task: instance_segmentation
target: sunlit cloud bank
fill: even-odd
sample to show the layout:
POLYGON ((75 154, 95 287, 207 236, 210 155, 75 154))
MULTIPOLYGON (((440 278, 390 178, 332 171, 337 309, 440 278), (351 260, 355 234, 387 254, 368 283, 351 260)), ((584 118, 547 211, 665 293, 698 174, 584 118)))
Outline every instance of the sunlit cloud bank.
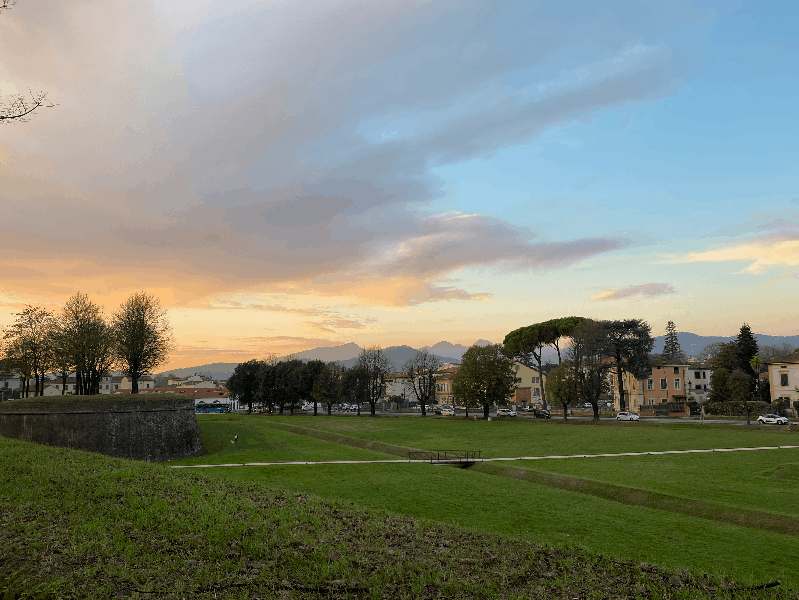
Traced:
MULTIPOLYGON (((237 310, 306 328, 298 345, 343 339, 349 332, 381 329, 369 308, 411 309, 428 304, 503 302, 502 291, 459 278, 462 272, 553 273, 629 247, 629 240, 608 232, 549 236, 494 213, 488 197, 483 211, 431 209, 446 193, 435 168, 495 156, 504 150, 528 144, 553 127, 590 121, 605 110, 654 103, 680 90, 696 68, 697 32, 719 17, 716 9, 701 10, 682 3, 534 3, 399 0, 372 3, 353 0, 274 2, 108 2, 93 6, 70 0, 50 6, 24 2, 0 18, 0 91, 46 88, 59 107, 39 114, 27 124, 3 129, 0 240, 4 301, 30 300, 56 306, 77 290, 86 291, 111 310, 133 290, 148 289, 167 306, 205 309, 209 316, 237 310), (261 302, 265 294, 283 294, 283 305, 261 302)), ((673 293, 664 282, 604 291, 592 301, 673 293)), ((186 343, 185 356, 235 346, 211 340, 208 349, 186 343)), ((292 350, 292 336, 275 335, 267 343, 292 350)), ((774 249, 767 261, 789 256, 789 245, 774 249)), ((230 340, 247 338, 240 328, 230 340)))

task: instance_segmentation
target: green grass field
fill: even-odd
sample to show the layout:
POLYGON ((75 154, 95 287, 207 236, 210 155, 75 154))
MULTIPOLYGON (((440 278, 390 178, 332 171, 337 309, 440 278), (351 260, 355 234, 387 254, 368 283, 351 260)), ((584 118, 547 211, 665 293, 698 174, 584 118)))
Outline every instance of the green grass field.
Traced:
MULTIPOLYGON (((485 463, 495 468, 482 472, 422 464, 390 465, 383 464, 229 468, 212 470, 209 476, 310 493, 367 507, 381 507, 416 518, 425 518, 552 545, 577 546, 625 560, 650 562, 677 569, 690 569, 728 575, 750 583, 778 578, 799 589, 799 543, 795 513, 799 502, 799 483, 796 478, 799 450, 780 450, 656 456, 616 457, 485 463), (509 468, 560 475, 613 488, 594 495, 506 475, 509 468), (668 496, 669 502, 635 504, 635 497, 641 491, 668 496), (691 502, 711 503, 704 514, 690 511, 691 502), (778 525, 759 527, 758 518, 764 516, 778 525), (688 510, 673 510, 674 502, 687 506, 688 510), (720 521, 712 510, 725 511, 720 521), (786 532, 780 531, 780 520, 786 521, 786 532), (619 488, 626 498, 617 502, 619 488)), ((526 456, 793 445, 799 445, 799 434, 781 429, 671 424, 613 423, 599 426, 542 421, 470 421, 440 418, 270 417, 246 417, 265 436, 296 444, 298 457, 312 444, 336 444, 265 427, 276 422, 361 441, 368 440, 424 449, 481 449, 485 457, 526 456)), ((225 416, 213 416, 214 425, 229 436, 241 423, 225 416)), ((256 462, 268 455, 242 449, 236 462, 256 462)), ((228 450, 221 454, 202 457, 201 462, 228 462, 228 450)), ((280 453, 291 461, 295 451, 288 445, 280 453)), ((213 428, 209 419, 202 428, 213 428)), ((351 448, 339 456, 361 449, 351 448)))
MULTIPOLYGON (((220 467, 212 469, 177 469, 0 439, 0 597, 263 598, 305 597, 398 598, 436 597, 535 598, 799 598, 798 450, 488 462, 465 469, 419 463, 391 463, 220 467), (740 589, 779 580, 782 585, 762 590, 740 589)), ((202 415, 199 419, 206 456, 169 464, 180 464, 397 459, 407 448, 483 450, 485 456, 527 456, 724 447, 799 445, 799 434, 778 429, 635 423, 590 425, 535 421, 469 421, 437 418, 271 417, 256 415, 202 415)))
POLYGON ((369 418, 313 416, 277 417, 255 417, 338 433, 357 438, 424 449, 467 449, 482 450, 485 457, 533 456, 548 455, 651 451, 788 445, 799 445, 799 436, 794 432, 787 432, 784 427, 753 427, 722 425, 701 425, 690 423, 672 423, 656 424, 613 421, 596 426, 587 421, 576 421, 566 424, 557 420, 542 420, 514 419, 485 421, 434 417, 369 418))

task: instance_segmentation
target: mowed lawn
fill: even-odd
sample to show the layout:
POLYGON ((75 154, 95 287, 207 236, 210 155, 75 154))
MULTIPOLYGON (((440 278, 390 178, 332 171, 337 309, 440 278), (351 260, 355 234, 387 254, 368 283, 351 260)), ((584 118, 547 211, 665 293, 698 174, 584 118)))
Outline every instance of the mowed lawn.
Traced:
POLYGON ((373 451, 297 435, 272 428, 265 427, 263 419, 257 416, 237 415, 210 415, 198 415, 203 445, 209 455, 176 461, 169 464, 189 465, 210 463, 215 464, 257 462, 323 461, 348 460, 369 460, 396 459, 397 457, 373 451), (233 440, 237 434, 239 438, 234 445, 233 440))
POLYGON ((521 461, 513 466, 534 470, 572 476, 586 480, 607 483, 677 496, 701 502, 711 502, 732 507, 784 515, 795 519, 799 517, 799 449, 673 455, 663 455, 557 460, 521 461))
MULTIPOLYGON (((619 502, 518 479, 429 464, 367 464, 363 465, 312 465, 265 467, 236 467, 208 470, 210 476, 312 494, 374 508, 384 508, 416 518, 425 518, 553 545, 578 546, 616 558, 730 576, 752 584, 780 578, 787 586, 799 590, 799 537, 619 502)), ((227 421, 223 415, 199 419, 203 431, 231 437, 234 429, 254 440, 238 461, 230 458, 237 450, 225 448, 219 454, 202 457, 202 462, 262 462, 253 456, 283 456, 288 460, 328 460, 338 453, 329 446, 341 446, 342 457, 368 451, 277 430, 265 425, 276 422, 332 432, 352 438, 426 449, 480 449, 487 456, 526 456, 793 445, 799 445, 799 434, 778 429, 682 424, 649 425, 640 423, 600 425, 531 421, 469 421, 443 418, 267 417, 254 415, 227 421), (259 443, 279 443, 281 448, 258 449, 259 443)), ((631 457, 578 458, 514 462, 512 466, 678 496, 691 501, 709 501, 737 508, 793 516, 799 503, 799 481, 795 480, 799 450, 768 450, 724 453, 631 457)), ((371 452, 378 459, 394 457, 371 452)))
POLYGON ((481 450, 484 457, 507 457, 699 449, 791 445, 799 445, 799 434, 786 431, 784 427, 746 426, 685 423, 604 422, 597 426, 588 421, 575 421, 519 419, 468 420, 456 417, 404 417, 379 418, 347 416, 267 416, 253 415, 252 419, 266 419, 314 429, 325 430, 361 439, 433 450, 458 449, 481 450))

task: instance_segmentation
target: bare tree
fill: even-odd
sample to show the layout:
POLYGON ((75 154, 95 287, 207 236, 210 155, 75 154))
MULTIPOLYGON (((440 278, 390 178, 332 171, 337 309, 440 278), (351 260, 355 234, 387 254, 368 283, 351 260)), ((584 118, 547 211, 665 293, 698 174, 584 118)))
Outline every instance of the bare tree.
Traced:
POLYGON ((40 107, 50 108, 56 105, 48 100, 46 92, 39 92, 35 94, 29 91, 30 99, 21 94, 12 95, 8 101, 0 104, 0 123, 13 122, 24 122, 28 121, 27 116, 40 107))
POLYGON ((356 363, 356 368, 360 369, 364 374, 366 378, 365 387, 366 398, 370 405, 370 412, 371 416, 375 416, 376 404, 383 395, 385 391, 385 378, 393 369, 393 364, 383 352, 379 346, 373 346, 366 349, 361 352, 356 363))
MULTIPOLYGON (((29 120, 25 117, 40 107, 52 107, 56 105, 47 99, 47 93, 43 92, 36 94, 29 90, 30 100, 21 94, 12 95, 9 101, 0 104, 0 123, 15 122, 24 122, 29 120)), ((9 10, 16 4, 17 0, 0 0, 0 15, 5 10, 9 10)))
POLYGON ((422 410, 422 416, 426 416, 426 407, 430 400, 435 397, 435 374, 441 366, 441 362, 437 356, 424 349, 417 351, 405 364, 403 368, 403 372, 407 377, 406 388, 410 388, 417 401, 421 404, 422 410))
POLYGON ((768 362, 779 356, 783 356, 788 355, 795 351, 795 347, 791 344, 786 342, 780 343, 782 344, 766 345, 760 347, 758 355, 763 361, 768 362))
POLYGON ((114 347, 108 322, 101 308, 90 300, 87 295, 79 292, 69 298, 58 317, 58 328, 65 344, 63 351, 72 356, 67 360, 65 356, 61 358, 61 365, 56 367, 61 371, 62 381, 66 383, 65 370, 70 367, 74 369, 76 380, 76 394, 87 395, 99 394, 100 379, 107 374, 115 359, 114 347))
POLYGON ((113 317, 112 324, 112 334, 117 361, 124 375, 131 379, 132 393, 138 393, 138 379, 159 365, 165 362, 173 345, 172 333, 167 318, 166 312, 155 297, 144 292, 138 292, 131 295, 120 307, 113 317))
POLYGON ((29 379, 33 376, 35 385, 34 396, 42 395, 44 387, 44 377, 51 367, 52 361, 51 334, 54 324, 54 319, 51 312, 43 308, 28 305, 21 313, 17 313, 15 322, 9 327, 4 336, 7 341, 6 350, 11 363, 22 375, 25 380, 24 386, 25 397, 29 396, 29 379))

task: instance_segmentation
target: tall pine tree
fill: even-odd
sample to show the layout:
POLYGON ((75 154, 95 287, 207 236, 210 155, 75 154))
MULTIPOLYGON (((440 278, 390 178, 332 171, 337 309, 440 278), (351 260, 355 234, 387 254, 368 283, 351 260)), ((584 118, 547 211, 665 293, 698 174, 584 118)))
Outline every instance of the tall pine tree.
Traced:
POLYGON ((755 378, 756 374, 751 362, 752 358, 758 355, 759 349, 758 344, 748 324, 744 323, 741 327, 738 335, 736 339, 736 344, 738 352, 738 367, 746 372, 751 376, 755 378))
POLYGON ((681 348, 679 342, 675 324, 671 321, 669 321, 667 327, 667 332, 664 344, 663 358, 672 361, 682 362, 686 360, 686 354, 681 348))

